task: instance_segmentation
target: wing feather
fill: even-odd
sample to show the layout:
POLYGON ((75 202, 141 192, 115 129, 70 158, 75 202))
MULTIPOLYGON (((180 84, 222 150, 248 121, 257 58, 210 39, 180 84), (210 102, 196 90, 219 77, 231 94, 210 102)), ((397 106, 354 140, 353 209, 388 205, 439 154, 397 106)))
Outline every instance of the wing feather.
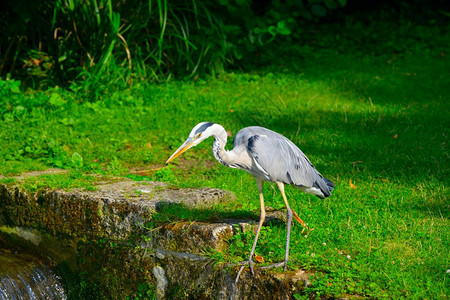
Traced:
POLYGON ((248 133, 240 138, 247 139, 247 150, 249 154, 253 159, 258 170, 254 170, 255 175, 265 174, 266 180, 274 181, 278 181, 294 185, 306 192, 315 194, 321 198, 331 196, 330 192, 334 184, 319 173, 310 161, 296 145, 288 139, 280 134, 261 127, 249 127, 248 133))

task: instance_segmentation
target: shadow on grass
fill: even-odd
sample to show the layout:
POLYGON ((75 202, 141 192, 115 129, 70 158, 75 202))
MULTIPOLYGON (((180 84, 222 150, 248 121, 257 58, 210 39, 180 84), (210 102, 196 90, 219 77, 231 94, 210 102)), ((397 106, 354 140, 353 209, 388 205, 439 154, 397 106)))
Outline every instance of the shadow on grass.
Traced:
POLYGON ((228 219, 239 220, 239 219, 246 220, 259 220, 259 210, 257 213, 249 211, 250 210, 240 209, 229 211, 225 210, 220 207, 216 207, 208 208, 209 207, 195 208, 189 207, 181 203, 171 203, 163 202, 159 207, 156 213, 151 217, 156 224, 161 224, 182 221, 198 221, 218 223, 228 219))
MULTIPOLYGON (((353 175, 355 167, 359 170, 364 169, 372 177, 399 179, 417 182, 433 177, 443 183, 447 182, 448 169, 444 166, 449 164, 449 158, 446 154, 446 144, 448 130, 445 126, 444 121, 439 115, 429 115, 421 113, 404 115, 388 115, 381 113, 368 114, 364 113, 317 111, 313 112, 323 121, 316 123, 313 119, 302 117, 306 111, 298 110, 292 112, 288 115, 273 116, 263 125, 281 133, 292 139, 308 157, 321 160, 317 167, 325 174, 338 173, 344 175, 353 175), (290 137, 290 133, 294 132, 301 128, 297 136, 290 137), (323 171, 324 167, 329 171, 323 171)), ((258 111, 239 112, 239 120, 245 120, 245 126, 256 124, 251 122, 255 115, 259 115, 258 111)))
POLYGON ((372 58, 341 56, 322 57, 303 62, 302 74, 291 73, 294 82, 298 82, 298 93, 306 92, 308 88, 324 87, 324 92, 314 91, 320 98, 313 101, 329 101, 322 104, 312 103, 304 97, 286 104, 282 103, 274 96, 262 96, 257 103, 242 108, 230 116, 243 127, 255 125, 263 126, 283 134, 295 142, 313 162, 322 173, 329 175, 339 174, 346 177, 356 176, 359 171, 369 178, 387 178, 413 184, 432 182, 448 183, 448 166, 450 162, 447 147, 450 124, 449 113, 450 78, 446 74, 445 70, 450 68, 450 60, 435 53, 432 55, 424 54, 405 55, 399 58, 386 56, 372 58), (303 82, 314 83, 305 86, 303 82))

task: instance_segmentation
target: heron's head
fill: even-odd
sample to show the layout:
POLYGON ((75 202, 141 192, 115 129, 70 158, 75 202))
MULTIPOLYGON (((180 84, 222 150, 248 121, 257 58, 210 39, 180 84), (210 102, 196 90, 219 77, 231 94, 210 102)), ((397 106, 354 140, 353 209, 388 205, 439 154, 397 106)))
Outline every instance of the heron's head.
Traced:
POLYGON ((173 160, 187 150, 192 147, 196 146, 201 142, 214 134, 214 125, 218 125, 211 122, 201 122, 194 127, 191 131, 187 139, 172 155, 166 162, 166 164, 173 160))

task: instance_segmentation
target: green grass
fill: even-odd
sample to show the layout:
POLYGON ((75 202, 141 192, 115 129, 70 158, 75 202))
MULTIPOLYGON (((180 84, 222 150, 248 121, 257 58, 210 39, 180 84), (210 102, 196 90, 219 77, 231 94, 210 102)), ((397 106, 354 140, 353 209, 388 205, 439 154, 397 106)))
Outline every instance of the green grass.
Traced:
MULTIPOLYGON (((293 58, 289 66, 275 64, 255 72, 222 74, 218 78, 191 82, 170 82, 161 85, 137 84, 132 89, 121 91, 108 90, 97 95, 97 101, 89 102, 91 95, 57 89, 20 93, 3 85, 1 94, 9 96, 11 107, 1 112, 0 131, 0 174, 7 175, 49 167, 73 168, 76 172, 124 175, 134 178, 168 181, 182 187, 214 187, 233 191, 237 199, 226 206, 216 206, 213 211, 180 210, 178 217, 175 211, 166 212, 171 220, 179 218, 192 220, 235 216, 249 216, 257 220, 259 215, 257 191, 253 178, 243 171, 229 169, 215 162, 210 151, 212 141, 208 141, 185 153, 170 166, 164 167, 163 163, 184 140, 192 127, 200 121, 213 121, 221 124, 234 135, 240 128, 252 125, 265 126, 283 134, 298 145, 322 174, 337 184, 333 197, 321 200, 287 187, 287 195, 292 207, 313 230, 308 235, 302 234, 302 226, 294 226, 291 238, 290 267, 294 269, 300 267, 318 271, 307 291, 317 296, 355 294, 378 298, 448 298, 449 263, 449 213, 448 196, 449 156, 448 152, 450 79, 449 36, 435 36, 439 43, 430 46, 420 39, 412 43, 414 47, 398 54, 391 52, 365 54, 355 50, 349 55, 337 50, 304 48, 307 59, 293 58), (350 178, 356 189, 349 186, 350 178)), ((284 250, 285 224, 274 222, 264 229, 256 250, 267 261, 282 261, 284 250)), ((228 252, 214 257, 230 261, 244 260, 250 251, 253 235, 245 233, 232 238, 228 252)), ((265 184, 265 205, 281 210, 284 203, 274 185, 265 184)), ((73 187, 70 175, 65 175, 58 186, 58 177, 38 182, 53 186, 73 187)), ((72 180, 83 180, 83 176, 78 173, 72 180)))

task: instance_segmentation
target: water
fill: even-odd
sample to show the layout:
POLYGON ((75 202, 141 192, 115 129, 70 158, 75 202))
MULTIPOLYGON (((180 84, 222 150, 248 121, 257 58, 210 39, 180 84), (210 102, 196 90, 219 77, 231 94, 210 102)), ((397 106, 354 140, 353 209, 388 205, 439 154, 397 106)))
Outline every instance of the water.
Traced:
POLYGON ((0 300, 39 299, 67 299, 67 298, 61 278, 51 269, 50 265, 43 260, 28 254, 22 253, 11 253, 11 251, 6 249, 0 249, 0 300))

